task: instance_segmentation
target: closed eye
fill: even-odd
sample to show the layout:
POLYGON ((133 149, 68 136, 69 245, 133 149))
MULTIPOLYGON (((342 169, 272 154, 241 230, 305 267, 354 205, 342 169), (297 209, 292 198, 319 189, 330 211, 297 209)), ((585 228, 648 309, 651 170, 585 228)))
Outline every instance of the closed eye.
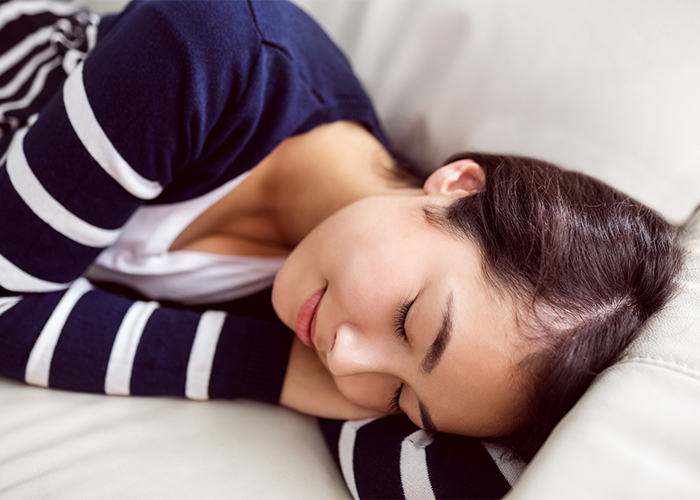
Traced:
POLYGON ((415 300, 416 299, 404 301, 397 311, 394 321, 395 332, 398 337, 408 343, 408 339, 406 331, 406 319, 409 311, 415 300))
POLYGON ((399 401, 404 384, 402 383, 396 390, 393 394, 389 404, 389 409, 396 413, 400 413, 401 409, 399 405, 399 401))

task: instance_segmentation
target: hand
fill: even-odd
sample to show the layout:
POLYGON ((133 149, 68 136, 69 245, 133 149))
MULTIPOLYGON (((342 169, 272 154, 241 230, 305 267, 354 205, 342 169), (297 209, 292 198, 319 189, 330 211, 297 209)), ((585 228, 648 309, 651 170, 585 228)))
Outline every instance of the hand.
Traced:
POLYGON ((306 346, 295 336, 292 345, 289 362, 280 398, 280 404, 300 412, 315 416, 334 419, 346 419, 351 420, 368 418, 384 415, 380 412, 356 405, 345 398, 338 389, 331 375, 322 363, 314 350, 306 346))

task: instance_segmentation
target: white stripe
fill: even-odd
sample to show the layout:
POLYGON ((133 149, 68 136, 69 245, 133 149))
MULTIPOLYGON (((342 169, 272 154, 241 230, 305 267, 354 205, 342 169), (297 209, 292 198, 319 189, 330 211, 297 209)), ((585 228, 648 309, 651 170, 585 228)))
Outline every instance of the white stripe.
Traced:
POLYGON ((16 0, 0 6, 0 30, 8 23, 24 15, 33 15, 45 12, 49 12, 58 16, 66 16, 79 11, 79 6, 73 3, 60 1, 40 0, 26 0, 24 1, 16 0))
POLYGON ((16 132, 9 150, 7 165, 8 175, 16 191, 28 206, 39 218, 58 232, 79 243, 87 246, 99 248, 108 246, 115 242, 120 234, 120 230, 110 230, 99 228, 84 221, 69 211, 51 196, 32 172, 23 151, 23 142, 27 131, 25 127, 16 132))
POLYGON ((81 62, 66 80, 63 93, 64 102, 69 119, 74 130, 86 149, 99 165, 116 181, 127 191, 134 196, 145 200, 152 199, 159 195, 163 189, 159 182, 146 179, 131 167, 115 148, 101 127, 91 108, 83 83, 83 65, 81 62))
POLYGON ((39 66, 47 61, 56 54, 54 47, 50 46, 49 47, 35 55, 30 61, 23 65, 20 71, 15 75, 13 79, 0 89, 0 99, 6 99, 18 92, 21 87, 29 80, 39 66))
POLYGON ((130 385, 133 363, 140 340, 146 325, 150 317, 159 306, 158 302, 135 302, 127 312, 121 324, 115 339, 108 364, 105 382, 105 393, 112 395, 130 395, 130 385))
POLYGON ((52 35, 55 31, 53 26, 46 26, 36 31, 29 35, 19 43, 14 46, 0 57, 0 74, 4 74, 7 70, 19 62, 37 47, 42 45, 48 43, 52 35))
POLYGON ((0 316, 6 312, 10 309, 15 305, 21 301, 22 297, 13 296, 11 297, 4 297, 0 298, 0 316))
POLYGON ((370 418, 364 420, 346 421, 341 428, 338 445, 338 452, 341 471, 344 477, 347 486, 355 500, 359 500, 358 492, 354 474, 354 448, 357 431, 365 425, 377 419, 375 418, 370 418))
POLYGON ((208 311, 202 314, 195 336, 188 363, 185 393, 187 398, 198 400, 205 400, 209 398, 209 383, 216 349, 221 331, 225 321, 226 313, 218 311, 208 311))
POLYGON ((405 438, 401 445, 400 466, 402 488, 406 500, 428 500, 435 499, 435 495, 429 477, 425 448, 433 442, 433 437, 422 429, 420 429, 405 438))
POLYGON ((62 290, 68 287, 70 284, 65 284, 46 281, 35 277, 27 273, 16 266, 0 254, 0 285, 7 290, 18 292, 35 293, 44 293, 62 290))
POLYGON ((20 100, 10 101, 0 107, 0 116, 5 115, 8 111, 21 109, 29 106, 44 89, 44 85, 50 73, 61 64, 59 60, 51 60, 42 66, 37 73, 28 91, 20 100))
POLYGON ((512 450, 504 446, 493 443, 482 441, 482 444, 489 454, 511 487, 515 485, 525 468, 527 463, 512 450))
POLYGON ((56 345, 66 321, 74 307, 83 295, 93 288, 85 278, 77 279, 68 289, 54 310, 35 343, 28 359, 25 375, 25 382, 31 384, 48 388, 51 363, 56 345))
POLYGON ((90 53, 95 46, 97 41, 98 31, 98 27, 101 21, 101 16, 97 14, 91 13, 89 15, 89 23, 85 27, 86 38, 88 43, 87 52, 90 53))

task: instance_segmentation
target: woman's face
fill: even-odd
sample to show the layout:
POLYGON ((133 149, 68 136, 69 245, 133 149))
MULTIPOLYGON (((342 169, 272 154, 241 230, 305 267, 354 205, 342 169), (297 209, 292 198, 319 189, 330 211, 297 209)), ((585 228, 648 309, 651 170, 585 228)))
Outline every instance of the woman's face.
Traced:
POLYGON ((454 198, 455 192, 434 196, 380 196, 363 199, 334 214, 307 236, 291 254, 276 277, 272 302, 283 323, 295 330, 302 341, 315 350, 346 398, 357 404, 392 414, 397 407, 416 424, 428 430, 476 436, 502 435, 515 427, 526 398, 513 366, 521 359, 514 307, 490 288, 483 277, 480 257, 475 245, 458 239, 427 221, 422 208, 428 203, 443 204, 454 198))

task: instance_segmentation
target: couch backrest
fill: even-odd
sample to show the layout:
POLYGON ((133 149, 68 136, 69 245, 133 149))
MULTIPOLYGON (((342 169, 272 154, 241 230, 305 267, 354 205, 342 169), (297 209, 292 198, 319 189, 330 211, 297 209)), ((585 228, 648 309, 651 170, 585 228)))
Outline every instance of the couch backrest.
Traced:
POLYGON ((539 157, 599 177, 677 221, 684 220, 700 199, 700 37, 700 2, 693 0, 656 0, 639 2, 618 0, 576 2, 552 0, 294 0, 314 16, 347 53, 374 101, 395 144, 431 169, 456 150, 472 149, 525 154, 539 157))

